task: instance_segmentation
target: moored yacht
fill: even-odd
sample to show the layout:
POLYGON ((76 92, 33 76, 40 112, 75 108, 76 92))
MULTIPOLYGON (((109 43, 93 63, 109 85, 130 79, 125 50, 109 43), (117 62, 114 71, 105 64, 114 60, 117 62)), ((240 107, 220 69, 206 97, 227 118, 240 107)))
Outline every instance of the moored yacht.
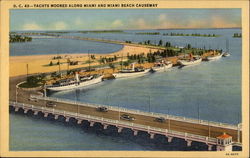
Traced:
POLYGON ((122 78, 133 77, 137 77, 145 75, 148 73, 149 73, 150 69, 139 68, 135 68, 134 66, 134 62, 132 65, 132 69, 123 69, 118 72, 119 73, 115 73, 112 75, 116 78, 122 78))
POLYGON ((155 63, 155 65, 150 69, 154 72, 163 72, 172 67, 173 66, 172 62, 168 61, 164 62, 164 61, 160 62, 155 63))
POLYGON ((230 56, 229 51, 229 47, 228 49, 229 45, 228 40, 226 40, 226 52, 223 53, 223 57, 229 57, 230 56))
POLYGON ((192 54, 188 55, 190 56, 190 58, 186 60, 187 59, 183 60, 178 60, 178 63, 182 65, 183 66, 188 66, 197 64, 201 63, 202 59, 200 56, 195 56, 195 58, 192 54))
POLYGON ((208 61, 217 60, 221 58, 223 54, 224 53, 219 53, 217 54, 215 56, 215 54, 211 56, 206 57, 206 58, 208 61))
POLYGON ((76 74, 75 77, 75 78, 66 79, 58 81, 55 83, 51 85, 46 86, 46 90, 47 89, 51 91, 61 91, 73 89, 77 88, 81 88, 85 87, 102 82, 103 75, 96 75, 86 76, 82 77, 78 75, 80 74, 76 74))

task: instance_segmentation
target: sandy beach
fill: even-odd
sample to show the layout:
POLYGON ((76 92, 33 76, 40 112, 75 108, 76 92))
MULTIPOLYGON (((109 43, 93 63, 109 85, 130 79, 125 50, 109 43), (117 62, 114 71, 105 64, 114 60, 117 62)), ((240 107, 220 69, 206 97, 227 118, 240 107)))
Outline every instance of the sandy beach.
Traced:
MULTIPOLYGON (((59 67, 59 66, 55 64, 58 62, 58 59, 54 59, 52 58, 57 56, 57 54, 52 54, 48 55, 43 55, 21 56, 10 56, 10 77, 18 76, 27 74, 27 64, 28 66, 28 72, 29 74, 38 73, 51 72, 58 71, 59 67), (56 65, 50 66, 49 65, 51 61, 56 65)), ((139 54, 143 53, 148 54, 146 53, 157 51, 158 49, 143 47, 124 45, 124 47, 120 50, 116 52, 109 54, 94 54, 97 60, 101 57, 114 57, 115 54, 118 57, 125 56, 129 53, 130 54, 139 54)), ((60 69, 63 70, 67 70, 68 68, 67 59, 69 59, 72 61, 78 61, 83 63, 88 60, 88 55, 86 54, 82 54, 78 53, 80 54, 60 54, 58 55, 62 57, 62 59, 60 59, 60 69)), ((89 65, 87 64, 80 64, 78 65, 71 65, 70 64, 69 69, 73 69, 82 67, 86 67, 89 65)), ((97 62, 95 62, 90 64, 92 66, 100 64, 97 62)))

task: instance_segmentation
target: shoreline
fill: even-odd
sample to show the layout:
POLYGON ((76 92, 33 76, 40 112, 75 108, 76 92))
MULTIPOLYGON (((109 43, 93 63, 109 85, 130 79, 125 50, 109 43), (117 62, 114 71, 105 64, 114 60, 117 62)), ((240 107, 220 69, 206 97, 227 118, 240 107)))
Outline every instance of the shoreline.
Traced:
MULTIPOLYGON (((51 61, 55 63, 59 60, 57 59, 53 59, 53 57, 60 56, 64 57, 59 61, 63 63, 61 65, 60 63, 61 70, 67 70, 67 65, 69 65, 64 63, 69 59, 73 61, 79 61, 83 62, 88 60, 88 54, 78 53, 74 54, 55 54, 41 55, 11 56, 9 57, 10 65, 9 76, 12 77, 24 75, 28 74, 27 73, 27 63, 28 65, 28 73, 30 74, 37 73, 41 73, 58 71, 58 66, 47 66, 51 61)), ((96 59, 98 59, 102 57, 112 57, 116 56, 118 57, 127 56, 127 53, 132 54, 139 54, 144 53, 146 54, 152 51, 156 51, 159 49, 153 48, 142 47, 127 45, 123 45, 123 48, 118 51, 112 53, 100 54, 91 53, 90 55, 95 55, 96 59)), ((89 64, 83 64, 79 65, 73 65, 69 66, 71 70, 72 69, 89 66, 87 65, 89 64)), ((91 66, 96 66, 96 62, 95 65, 91 64, 91 66)))

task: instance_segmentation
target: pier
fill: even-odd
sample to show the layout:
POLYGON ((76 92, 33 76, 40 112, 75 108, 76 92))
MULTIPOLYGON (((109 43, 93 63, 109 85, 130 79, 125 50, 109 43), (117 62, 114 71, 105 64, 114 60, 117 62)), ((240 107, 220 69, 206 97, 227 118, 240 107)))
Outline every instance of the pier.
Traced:
POLYGON ((16 111, 22 109, 24 113, 31 111, 34 115, 38 115, 38 113, 42 113, 44 117, 48 117, 48 115, 52 115, 56 120, 60 117, 64 117, 66 123, 71 119, 76 119, 77 123, 81 124, 83 120, 88 120, 90 128, 96 123, 100 123, 103 125, 103 129, 107 129, 111 125, 116 127, 119 134, 125 128, 132 129, 133 133, 135 136, 141 131, 147 132, 150 138, 153 140, 156 134, 165 136, 167 142, 171 142, 175 138, 179 138, 183 139, 187 142, 187 146, 191 146, 193 141, 204 143, 208 145, 208 150, 212 150, 215 145, 217 150, 232 150, 232 145, 241 146, 242 140, 242 133, 241 124, 237 125, 233 125, 215 122, 200 120, 164 114, 155 113, 123 108, 112 106, 85 103, 49 97, 37 96, 31 96, 38 99, 35 101, 28 101, 25 98, 25 103, 10 101, 10 106, 16 111), (122 114, 128 114, 136 119, 133 121, 128 121, 120 118, 122 114), (104 107, 108 108, 108 112, 101 112, 96 109, 99 107, 104 107), (220 135, 228 135, 229 140, 220 140, 220 135), (48 101, 52 102, 57 106, 53 107, 46 107, 48 101), (160 117, 167 119, 163 122, 158 122, 154 119, 160 117), (225 141, 225 143, 221 142, 225 141))

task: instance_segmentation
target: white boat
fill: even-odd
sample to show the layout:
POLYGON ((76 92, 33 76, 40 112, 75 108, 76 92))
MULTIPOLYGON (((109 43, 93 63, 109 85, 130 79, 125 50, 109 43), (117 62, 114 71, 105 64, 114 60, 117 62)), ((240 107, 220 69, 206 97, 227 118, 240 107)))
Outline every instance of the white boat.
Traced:
POLYGON ((170 62, 165 62, 167 63, 158 63, 150 69, 152 69, 152 71, 157 72, 164 72, 168 69, 172 67, 174 65, 170 62))
POLYGON ((206 59, 209 61, 216 60, 220 59, 222 57, 223 53, 220 53, 220 54, 212 56, 208 56, 206 59))
POLYGON ((202 59, 203 58, 198 57, 200 58, 195 58, 191 60, 178 60, 178 61, 182 66, 186 66, 193 65, 201 63, 202 59))
POLYGON ((229 57, 230 56, 229 51, 229 42, 227 38, 226 43, 226 52, 223 53, 223 57, 229 57))
POLYGON ((231 55, 229 53, 225 52, 223 53, 223 57, 229 57, 231 55))
POLYGON ((70 79, 62 80, 58 82, 55 84, 48 86, 46 86, 46 90, 47 89, 51 91, 60 91, 69 90, 73 89, 86 87, 88 86, 102 82, 103 75, 98 76, 94 76, 82 77, 79 78, 78 74, 77 73, 75 79, 70 79))
POLYGON ((112 75, 116 78, 126 78, 133 77, 137 77, 145 75, 150 72, 150 69, 142 69, 134 68, 134 64, 133 63, 132 69, 124 69, 117 73, 115 73, 112 75))
POLYGON ((119 73, 115 73, 112 75, 116 78, 124 78, 133 77, 137 77, 145 75, 148 73, 149 73, 150 69, 145 69, 147 70, 134 71, 130 70, 132 71, 127 70, 118 72, 119 73))

